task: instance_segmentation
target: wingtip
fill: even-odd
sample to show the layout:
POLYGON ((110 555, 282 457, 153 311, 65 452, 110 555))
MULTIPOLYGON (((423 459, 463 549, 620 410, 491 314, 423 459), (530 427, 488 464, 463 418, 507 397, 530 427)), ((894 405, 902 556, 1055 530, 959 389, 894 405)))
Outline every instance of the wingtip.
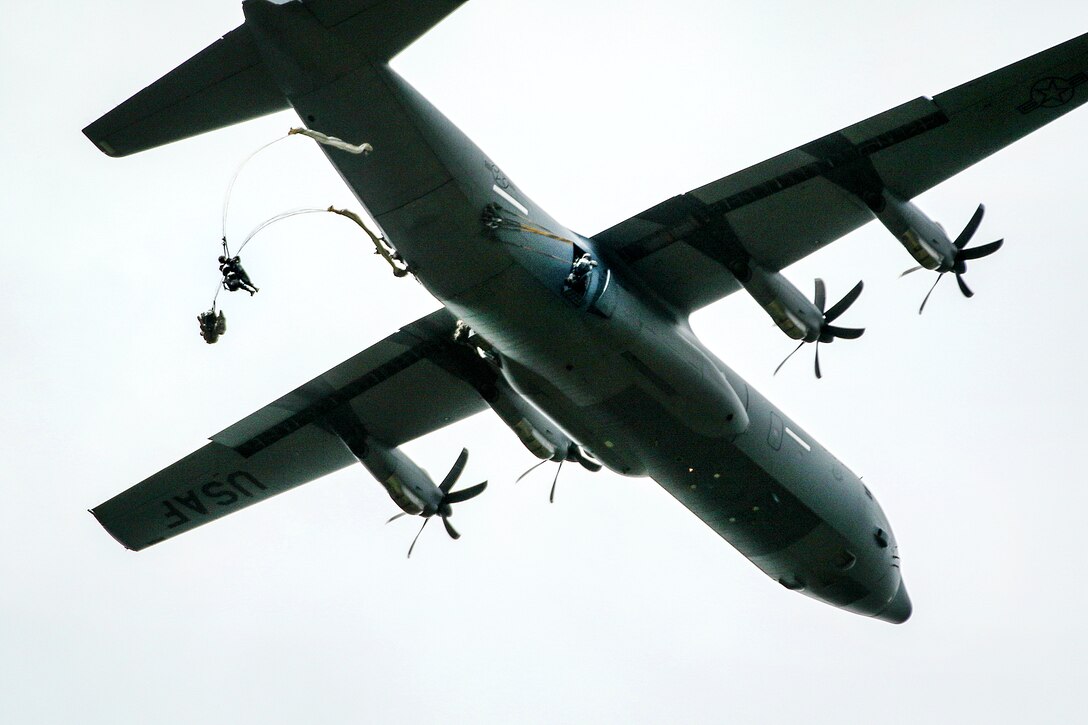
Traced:
POLYGON ((81 131, 88 140, 92 142, 98 149, 111 158, 118 158, 124 155, 115 148, 107 141, 103 138, 96 138, 93 132, 94 123, 81 131))
POLYGON ((95 519, 96 521, 110 536, 127 550, 132 551, 137 551, 139 550, 130 546, 124 541, 103 522, 96 510, 97 509, 86 509, 95 519))

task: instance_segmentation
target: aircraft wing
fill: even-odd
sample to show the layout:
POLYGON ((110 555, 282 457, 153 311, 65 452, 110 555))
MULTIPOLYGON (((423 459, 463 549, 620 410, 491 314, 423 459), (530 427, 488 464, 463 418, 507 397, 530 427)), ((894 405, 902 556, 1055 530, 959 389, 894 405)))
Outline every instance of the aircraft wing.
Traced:
POLYGON ((341 405, 350 405, 370 435, 392 447, 472 415, 487 406, 474 387, 450 371, 448 360, 456 321, 444 308, 411 324, 216 435, 205 446, 91 510, 100 523, 125 547, 137 551, 357 462, 353 454, 323 423, 326 415, 341 405))
POLYGON ((765 269, 778 271, 875 218, 863 199, 886 189, 906 201, 1088 101, 1088 33, 931 98, 920 97, 885 112, 662 203, 593 237, 607 250, 628 264, 641 279, 678 310, 689 313, 729 294, 741 286, 727 268, 753 257, 765 269))

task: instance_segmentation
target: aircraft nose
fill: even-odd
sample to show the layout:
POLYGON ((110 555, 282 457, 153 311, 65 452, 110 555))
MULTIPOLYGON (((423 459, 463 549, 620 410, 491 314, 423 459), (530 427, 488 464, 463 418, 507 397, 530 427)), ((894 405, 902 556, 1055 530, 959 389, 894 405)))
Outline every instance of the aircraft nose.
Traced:
POLYGON ((912 613, 912 604, 904 583, 901 578, 895 594, 885 607, 879 613, 875 615, 876 619, 898 624, 907 621, 910 617, 912 613))

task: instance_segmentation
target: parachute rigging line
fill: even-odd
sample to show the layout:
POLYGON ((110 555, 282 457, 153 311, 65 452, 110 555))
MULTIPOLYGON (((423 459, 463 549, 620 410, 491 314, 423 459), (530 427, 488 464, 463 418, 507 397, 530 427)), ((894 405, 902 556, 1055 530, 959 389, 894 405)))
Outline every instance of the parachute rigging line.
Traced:
MULTIPOLYGON (((301 135, 308 137, 320 144, 326 145, 349 153, 367 155, 373 151, 373 147, 368 143, 355 145, 317 131, 303 128, 290 128, 287 134, 264 144, 252 152, 239 163, 226 189, 223 204, 221 226, 222 259, 236 258, 255 235, 271 224, 284 219, 304 214, 327 212, 333 212, 354 220, 370 236, 377 250, 393 268, 396 276, 405 276, 408 272, 407 267, 399 256, 383 238, 375 235, 357 215, 346 210, 338 210, 331 206, 327 208, 301 208, 283 212, 263 221, 247 235, 236 252, 232 255, 229 248, 226 230, 228 212, 234 186, 242 171, 253 158, 270 147, 292 136, 301 135)), ((225 281, 221 280, 217 283, 210 310, 215 312, 218 296, 224 287, 225 281)))
MULTIPOLYGON (((248 243, 255 235, 266 227, 280 220, 304 214, 323 212, 327 212, 327 209, 315 208, 302 208, 283 212, 266 220, 253 229, 245 239, 239 248, 238 253, 234 256, 238 256, 248 243)), ((212 307, 214 310, 219 294, 223 288, 223 280, 220 280, 216 288, 212 303, 212 307)), ((230 255, 225 237, 222 241, 223 251, 223 256, 229 260, 230 255)))
POLYGON ((222 236, 225 255, 230 256, 226 241, 226 226, 228 210, 233 188, 241 172, 250 160, 263 151, 279 142, 289 138, 291 134, 286 135, 275 139, 261 146, 247 156, 238 166, 228 185, 225 195, 222 214, 222 236))
POLYGON ((266 220, 253 229, 244 240, 234 256, 238 256, 245 247, 254 236, 268 226, 281 220, 295 216, 313 213, 326 213, 328 210, 324 208, 299 208, 278 214, 266 220))
POLYGON ((349 153, 367 155, 373 151, 373 147, 369 143, 351 144, 340 139, 314 130, 303 128, 291 128, 286 135, 279 137, 261 146, 247 156, 238 166, 227 187, 223 204, 222 219, 222 237, 224 244, 224 252, 227 257, 231 256, 226 245, 226 227, 229 204, 231 199, 233 188, 241 172, 254 157, 266 149, 292 136, 299 135, 308 137, 320 144, 332 147, 349 153))

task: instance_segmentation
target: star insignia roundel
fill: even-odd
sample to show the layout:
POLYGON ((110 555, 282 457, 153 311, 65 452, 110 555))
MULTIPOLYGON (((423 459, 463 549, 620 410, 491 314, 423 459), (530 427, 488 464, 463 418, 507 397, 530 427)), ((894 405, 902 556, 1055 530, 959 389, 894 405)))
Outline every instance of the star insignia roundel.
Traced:
POLYGON ((1031 100, 1042 107, 1051 108, 1066 104, 1074 97, 1074 86, 1064 79, 1055 77, 1039 80, 1031 89, 1031 100))

